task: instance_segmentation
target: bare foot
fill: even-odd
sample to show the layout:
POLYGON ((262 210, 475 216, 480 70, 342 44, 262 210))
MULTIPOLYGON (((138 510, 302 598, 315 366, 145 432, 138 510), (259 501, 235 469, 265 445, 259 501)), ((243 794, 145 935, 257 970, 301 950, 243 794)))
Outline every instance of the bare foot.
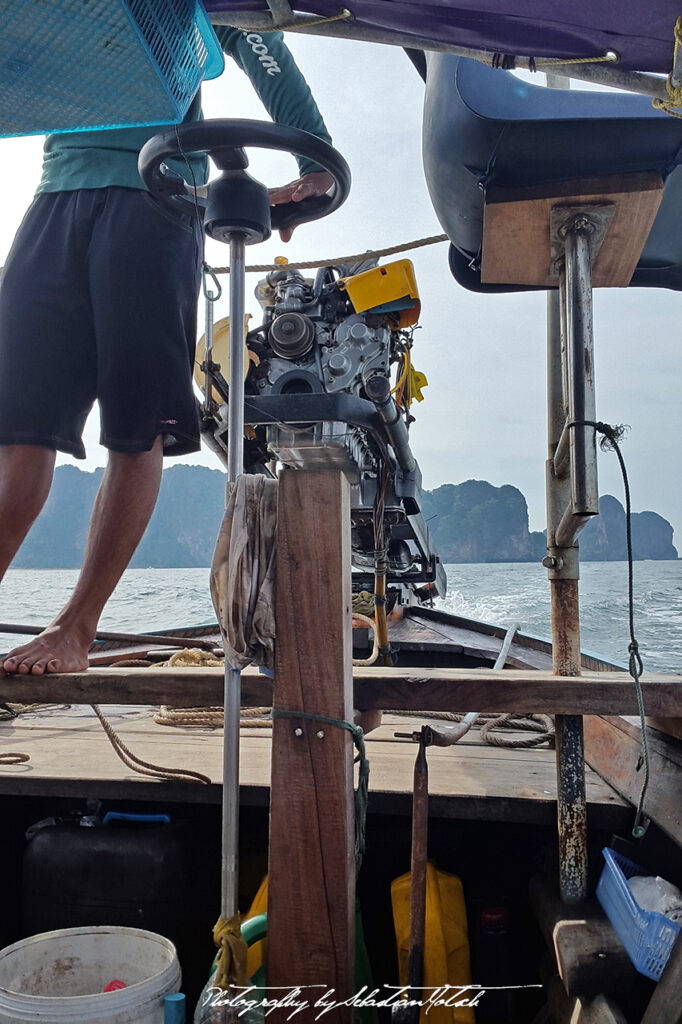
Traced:
POLYGON ((74 628, 63 625, 51 625, 28 643, 11 651, 0 663, 0 675, 21 674, 29 674, 40 675, 46 673, 73 672, 85 670, 88 666, 88 651, 93 637, 74 628))

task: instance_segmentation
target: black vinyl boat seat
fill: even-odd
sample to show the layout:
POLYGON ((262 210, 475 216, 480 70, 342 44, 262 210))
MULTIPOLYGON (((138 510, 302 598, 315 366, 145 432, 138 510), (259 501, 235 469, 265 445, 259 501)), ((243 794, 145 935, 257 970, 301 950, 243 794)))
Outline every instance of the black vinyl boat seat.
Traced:
POLYGON ((631 286, 663 287, 682 291, 682 120, 653 109, 650 98, 629 94, 548 89, 528 83, 507 72, 449 54, 426 54, 426 87, 423 132, 424 169, 432 202, 441 225, 451 240, 449 259, 452 274, 459 283, 472 291, 499 292, 533 290, 534 286, 482 283, 480 270, 485 192, 491 186, 516 187, 643 172, 659 172, 665 181, 661 204, 631 281, 631 286))

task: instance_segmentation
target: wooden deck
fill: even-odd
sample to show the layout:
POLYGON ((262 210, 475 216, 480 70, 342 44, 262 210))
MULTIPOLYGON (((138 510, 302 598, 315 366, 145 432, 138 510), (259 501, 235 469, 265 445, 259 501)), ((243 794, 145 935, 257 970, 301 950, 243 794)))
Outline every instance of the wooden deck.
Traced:
MULTIPOLYGON (((211 777, 211 785, 152 780, 131 772, 118 758, 90 709, 85 706, 22 715, 13 721, 0 723, 0 754, 12 750, 29 754, 30 761, 16 765, 0 764, 0 794, 116 798, 221 803, 222 729, 167 728, 154 723, 151 708, 105 708, 107 717, 134 754, 155 764, 197 770, 211 777)), ((555 822, 556 773, 553 749, 504 749, 481 744, 478 732, 471 732, 454 748, 429 748, 430 814, 435 817, 545 823, 555 822)), ((370 765, 370 812, 410 814, 413 767, 418 745, 394 738, 394 732, 410 732, 420 727, 421 718, 385 715, 381 726, 365 738, 370 765)), ((246 727, 241 730, 240 798, 245 805, 267 805, 269 799, 271 728, 246 727)), ((631 807, 589 767, 586 775, 590 825, 615 829, 631 818, 631 807)))

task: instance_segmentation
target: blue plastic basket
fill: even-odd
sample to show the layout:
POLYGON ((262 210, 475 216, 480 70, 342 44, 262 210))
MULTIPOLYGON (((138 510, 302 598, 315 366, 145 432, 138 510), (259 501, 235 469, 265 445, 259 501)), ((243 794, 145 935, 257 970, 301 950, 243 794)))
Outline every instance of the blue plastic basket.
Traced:
POLYGON ((202 80, 219 76, 224 66, 222 50, 199 0, 0 0, 0 136, 11 136, 137 125, 169 124, 182 120, 202 80))
POLYGON ((681 927, 657 912, 641 910, 632 894, 626 879, 647 873, 635 863, 608 848, 603 848, 605 863, 597 889, 597 897, 599 901, 634 965, 639 972, 656 981, 660 978, 681 927))

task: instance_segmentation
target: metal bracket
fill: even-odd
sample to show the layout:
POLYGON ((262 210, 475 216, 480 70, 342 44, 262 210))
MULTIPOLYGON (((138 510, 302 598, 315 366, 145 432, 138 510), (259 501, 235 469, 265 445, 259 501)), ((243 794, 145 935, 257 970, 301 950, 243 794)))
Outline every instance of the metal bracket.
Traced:
POLYGON ((552 274, 558 278, 561 267, 565 264, 566 238, 570 232, 579 232, 588 236, 590 260, 593 267, 616 210, 615 204, 611 203, 585 204, 555 205, 550 212, 550 246, 552 274))
POLYGON ((548 570, 548 579, 579 579, 579 550, 577 546, 565 547, 548 546, 546 555, 541 564, 548 570))
POLYGON ((267 5, 272 14, 273 26, 278 29, 281 26, 294 21, 295 15, 293 9, 287 0, 267 0, 267 5))

